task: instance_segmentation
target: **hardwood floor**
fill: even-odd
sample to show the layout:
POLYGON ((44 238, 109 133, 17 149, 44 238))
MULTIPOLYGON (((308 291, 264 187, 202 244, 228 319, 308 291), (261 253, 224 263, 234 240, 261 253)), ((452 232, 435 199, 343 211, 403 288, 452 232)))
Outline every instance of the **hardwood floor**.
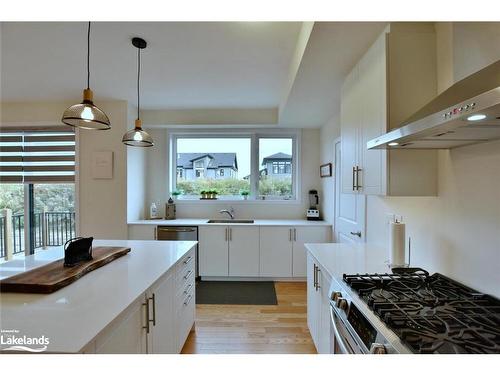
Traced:
POLYGON ((306 282, 276 282, 275 286, 279 305, 266 306, 232 305, 196 305, 196 321, 195 328, 190 334, 182 350, 182 354, 213 354, 217 353, 228 354, 254 354, 263 353, 273 354, 284 353, 292 354, 317 353, 307 326, 306 282))

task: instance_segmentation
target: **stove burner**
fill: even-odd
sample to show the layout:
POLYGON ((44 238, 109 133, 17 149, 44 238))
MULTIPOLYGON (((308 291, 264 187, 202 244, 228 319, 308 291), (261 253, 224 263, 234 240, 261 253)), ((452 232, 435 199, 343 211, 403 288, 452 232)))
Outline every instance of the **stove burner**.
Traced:
POLYGON ((431 275, 424 270, 417 268, 393 269, 394 274, 384 274, 344 275, 343 279, 368 305, 398 336, 414 353, 500 353, 500 301, 491 296, 473 290, 438 273, 431 275))

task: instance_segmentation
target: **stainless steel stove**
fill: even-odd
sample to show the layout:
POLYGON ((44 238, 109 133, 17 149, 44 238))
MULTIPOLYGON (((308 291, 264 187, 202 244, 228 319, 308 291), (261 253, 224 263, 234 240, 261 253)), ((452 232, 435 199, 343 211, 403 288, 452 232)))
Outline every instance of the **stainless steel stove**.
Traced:
POLYGON ((446 277, 438 273, 431 275, 421 268, 394 268, 392 274, 343 275, 343 285, 332 283, 331 294, 332 347, 334 352, 351 353, 500 353, 500 301, 493 297, 476 291, 446 277))

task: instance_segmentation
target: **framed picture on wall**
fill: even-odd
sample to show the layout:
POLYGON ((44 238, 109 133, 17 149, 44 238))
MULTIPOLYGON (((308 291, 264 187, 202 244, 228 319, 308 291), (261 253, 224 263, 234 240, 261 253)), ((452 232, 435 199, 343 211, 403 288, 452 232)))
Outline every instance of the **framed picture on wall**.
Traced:
POLYGON ((113 151, 94 151, 92 154, 92 179, 113 179, 113 151))
POLYGON ((320 166, 320 177, 331 177, 332 175, 332 163, 327 163, 320 166))

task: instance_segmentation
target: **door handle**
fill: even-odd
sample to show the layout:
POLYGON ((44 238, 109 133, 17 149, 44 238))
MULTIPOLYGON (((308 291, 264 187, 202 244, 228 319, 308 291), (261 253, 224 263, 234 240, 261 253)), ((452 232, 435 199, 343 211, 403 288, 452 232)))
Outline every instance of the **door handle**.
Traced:
POLYGON ((289 232, 289 241, 292 242, 292 230, 290 227, 289 232))
POLYGON ((146 333, 149 334, 150 332, 150 324, 149 313, 149 298, 146 297, 145 302, 141 304, 143 305, 141 306, 145 306, 146 314, 146 325, 141 328, 146 329, 146 333))
POLYGON ((293 230, 294 238, 295 243, 297 241, 296 234, 296 228, 294 228, 293 230))
POLYGON ((356 167, 353 166, 352 169, 352 189, 354 192, 356 188, 355 181, 356 167))
POLYGON ((225 231, 225 240, 227 243, 228 239, 228 229, 226 226, 225 231))
POLYGON ((229 228, 229 241, 232 241, 232 228, 229 228))
POLYGON ((356 184, 355 189, 359 191, 362 186, 359 183, 359 172, 363 170, 358 166, 357 165, 355 169, 356 177, 356 184))
POLYGON ((161 232, 193 232, 196 230, 192 228, 183 228, 179 229, 175 228, 167 228, 159 227, 157 230, 161 232))
POLYGON ((316 290, 316 266, 317 265, 313 264, 313 285, 316 290))
POLYGON ((351 230, 350 234, 356 236, 358 236, 360 239, 361 237, 362 236, 361 231, 353 232, 351 230))
POLYGON ((152 297, 151 297, 147 299, 152 301, 152 306, 153 306, 152 310, 153 314, 153 319, 151 320, 149 320, 149 313, 148 316, 148 321, 151 321, 153 324, 154 327, 156 324, 156 309, 155 304, 156 306, 155 299, 155 293, 152 293, 152 297))
POLYGON ((316 291, 318 291, 321 287, 319 283, 319 272, 321 272, 321 268, 320 270, 319 267, 316 267, 316 291))

